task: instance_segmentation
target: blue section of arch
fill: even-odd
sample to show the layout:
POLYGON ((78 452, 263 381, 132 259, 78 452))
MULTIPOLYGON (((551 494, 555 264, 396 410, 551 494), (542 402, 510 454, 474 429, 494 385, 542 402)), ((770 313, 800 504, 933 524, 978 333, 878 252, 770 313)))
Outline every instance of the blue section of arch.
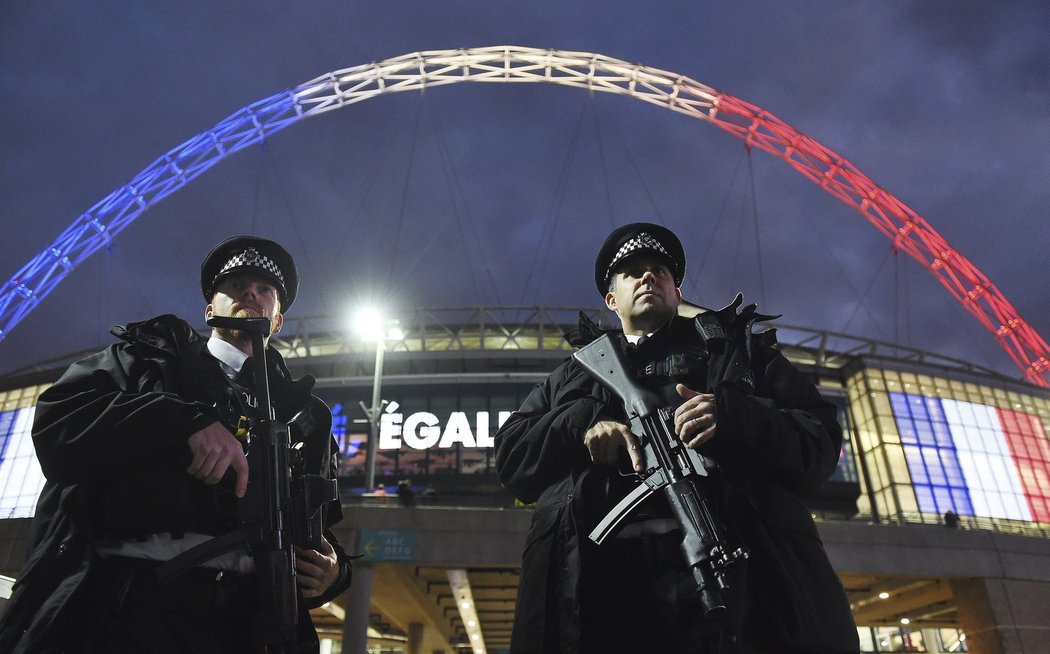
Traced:
POLYGON ((157 159, 127 184, 115 190, 80 216, 50 245, 32 259, 5 283, 0 294, 0 341, 67 275, 89 256, 109 243, 111 239, 149 207, 181 188, 225 157, 258 142, 301 119, 304 115, 297 103, 295 91, 284 91, 244 107, 211 128, 186 141, 157 159))

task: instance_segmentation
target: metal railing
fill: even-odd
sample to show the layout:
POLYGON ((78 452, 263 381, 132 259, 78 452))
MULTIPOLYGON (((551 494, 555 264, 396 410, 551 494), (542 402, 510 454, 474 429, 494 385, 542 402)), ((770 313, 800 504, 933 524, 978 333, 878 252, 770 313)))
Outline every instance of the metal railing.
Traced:
MULTIPOLYGON (((576 325, 581 312, 596 322, 609 320, 607 311, 593 308, 528 306, 482 307, 420 308, 395 314, 403 333, 402 339, 387 341, 387 352, 437 352, 499 350, 568 352, 571 348, 564 340, 564 333, 576 325)), ((820 369, 835 370, 862 356, 933 366, 1010 381, 1021 381, 1015 377, 1006 377, 1001 372, 960 359, 915 348, 829 330, 777 322, 767 323, 776 330, 782 348, 793 361, 820 369)), ((342 316, 327 315, 286 319, 284 331, 271 341, 284 357, 290 359, 352 354, 374 351, 374 344, 360 341, 342 316)))

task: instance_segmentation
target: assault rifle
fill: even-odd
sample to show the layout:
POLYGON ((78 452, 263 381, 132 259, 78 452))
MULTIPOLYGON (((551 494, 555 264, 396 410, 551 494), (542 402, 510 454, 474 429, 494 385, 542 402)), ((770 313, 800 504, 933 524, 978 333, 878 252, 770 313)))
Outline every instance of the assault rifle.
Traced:
MULTIPOLYGON (((338 497, 337 481, 305 473, 302 450, 292 445, 290 432, 300 427, 298 422, 312 420, 306 410, 286 425, 273 418, 264 340, 270 334, 270 321, 265 318, 212 317, 206 322, 209 326, 238 330, 252 336, 254 385, 258 399, 259 419, 249 420, 247 460, 249 468, 249 482, 245 496, 238 501, 239 529, 211 539, 175 557, 157 569, 157 575, 164 581, 173 579, 187 570, 229 552, 245 548, 253 555, 260 585, 261 607, 255 626, 256 641, 269 652, 296 652, 296 629, 298 614, 294 545, 319 550, 323 528, 321 506, 338 497)), ((231 428, 243 428, 243 420, 238 420, 231 428)), ((310 431, 308 424, 300 428, 305 434, 310 431)))
POLYGON ((631 430, 640 441, 645 469, 640 475, 642 483, 619 502, 599 523, 588 536, 600 546, 643 501, 658 491, 662 492, 683 532, 680 549, 696 580, 698 596, 706 616, 716 618, 726 610, 724 594, 730 587, 726 572, 735 563, 747 558, 748 552, 742 548, 730 549, 720 524, 714 517, 704 490, 704 481, 713 465, 697 451, 689 448, 675 434, 673 424, 674 407, 666 405, 657 394, 639 385, 628 363, 620 341, 606 334, 574 353, 574 357, 588 374, 623 402, 631 430))

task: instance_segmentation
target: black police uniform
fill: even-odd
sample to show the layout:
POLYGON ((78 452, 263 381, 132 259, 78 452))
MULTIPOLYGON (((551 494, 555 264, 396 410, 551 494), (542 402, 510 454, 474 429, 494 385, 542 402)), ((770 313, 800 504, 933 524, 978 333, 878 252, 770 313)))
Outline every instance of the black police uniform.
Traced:
MULTIPOLYGON (((218 535, 236 527, 231 479, 209 487, 185 473, 191 458, 187 437, 216 420, 217 410, 233 400, 219 362, 206 351, 206 340, 181 319, 168 315, 112 330, 122 341, 74 365, 39 398, 33 436, 46 483, 37 507, 30 559, 19 578, 0 626, 0 651, 28 652, 51 651, 186 651, 205 652, 256 651, 250 625, 259 607, 255 576, 197 568, 164 585, 153 575, 156 564, 147 561, 99 557, 94 543, 132 540, 161 532, 177 542, 182 533, 218 535)), ((311 392, 313 378, 293 381, 278 353, 269 349, 271 395, 278 419, 286 421, 304 409, 315 418, 304 439, 315 474, 335 477, 335 444, 330 434, 330 412, 311 392)), ((324 535, 337 552, 341 579, 322 597, 300 601, 299 633, 304 652, 316 649, 318 641, 307 611, 337 596, 351 584, 351 561, 329 528, 342 518, 339 503, 334 501, 325 506, 324 535)))
MULTIPOLYGON (((747 548, 751 558, 733 568, 728 617, 718 623, 705 620, 695 600, 695 587, 676 548, 681 534, 674 526, 665 499, 655 495, 618 537, 598 547, 586 538, 591 529, 632 487, 621 475, 631 471, 625 454, 618 469, 592 464, 582 435, 600 419, 626 421, 622 405, 570 359, 535 389, 495 435, 497 466, 502 481, 520 500, 537 503, 524 554, 511 649, 515 653, 577 652, 611 654, 634 652, 719 653, 857 652, 857 634, 842 586, 829 563, 810 514, 801 497, 821 486, 837 465, 842 436, 834 407, 772 346, 772 335, 750 335, 754 316, 737 317, 738 301, 715 316, 732 343, 721 352, 707 350, 694 321, 676 317, 628 354, 643 384, 660 391, 671 406, 682 402, 673 389, 678 381, 697 391, 714 393, 717 405, 717 434, 701 451, 719 465, 719 477, 708 485, 709 498, 733 545, 747 548)), ((577 348, 593 340, 600 332, 586 319, 568 339, 577 348)))
MULTIPOLYGON (((592 464, 582 438, 598 420, 627 421, 621 404, 570 359, 538 386, 496 435, 497 466, 503 482, 520 500, 537 503, 525 550, 511 649, 515 652, 747 652, 855 652, 859 646, 847 599, 820 543, 817 531, 801 497, 818 487, 835 470, 842 438, 833 407, 775 348, 772 333, 752 336, 751 324, 762 319, 750 306, 739 312, 741 297, 719 312, 704 312, 695 321, 675 317, 628 354, 644 385, 659 392, 670 407, 682 403, 674 389, 676 382, 716 396, 717 434, 700 450, 719 465, 703 484, 716 518, 725 524, 729 545, 750 551, 749 561, 731 566, 727 616, 716 622, 704 618, 677 544, 681 537, 663 496, 652 497, 617 536, 598 548, 586 539, 593 525, 632 488, 626 454, 621 456, 621 470, 592 464)), ((640 256, 665 262, 677 288, 683 281, 686 261, 682 244, 670 229, 651 223, 634 223, 615 228, 602 245, 595 260, 594 279, 599 294, 606 295, 613 274, 640 256)), ((580 327, 566 337, 573 346, 582 348, 601 333, 582 313, 580 327)))

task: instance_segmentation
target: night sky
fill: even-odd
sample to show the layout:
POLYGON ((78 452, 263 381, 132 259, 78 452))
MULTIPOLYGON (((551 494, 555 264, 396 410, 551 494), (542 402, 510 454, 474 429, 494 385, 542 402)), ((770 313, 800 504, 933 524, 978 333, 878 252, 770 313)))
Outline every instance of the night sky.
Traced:
MULTIPOLYGON (((1050 239, 1050 6, 1042 2, 903 1, 821 2, 305 2, 188 0, 177 2, 8 2, 0 5, 0 275, 5 281, 81 214, 167 151, 253 102, 332 71, 419 51, 507 45, 591 52, 681 74, 767 110, 842 156, 925 218, 952 246, 982 270, 1044 339, 1050 332, 1046 254, 1050 239)), ((0 345, 0 374, 109 342, 108 326, 174 312, 203 328, 203 302, 197 284, 200 261, 211 246, 231 234, 256 234, 280 241, 297 257, 303 282, 290 318, 346 313, 353 304, 380 297, 395 308, 490 305, 602 306, 592 280, 593 255, 611 227, 638 219, 666 224, 682 236, 689 259, 684 295, 699 304, 721 307, 739 290, 785 322, 891 341, 966 360, 1018 377, 1020 373, 994 340, 922 266, 901 254, 863 216, 818 188, 785 164, 707 123, 632 99, 547 84, 455 85, 383 96, 303 121, 224 161, 144 214, 58 286, 0 345)))

